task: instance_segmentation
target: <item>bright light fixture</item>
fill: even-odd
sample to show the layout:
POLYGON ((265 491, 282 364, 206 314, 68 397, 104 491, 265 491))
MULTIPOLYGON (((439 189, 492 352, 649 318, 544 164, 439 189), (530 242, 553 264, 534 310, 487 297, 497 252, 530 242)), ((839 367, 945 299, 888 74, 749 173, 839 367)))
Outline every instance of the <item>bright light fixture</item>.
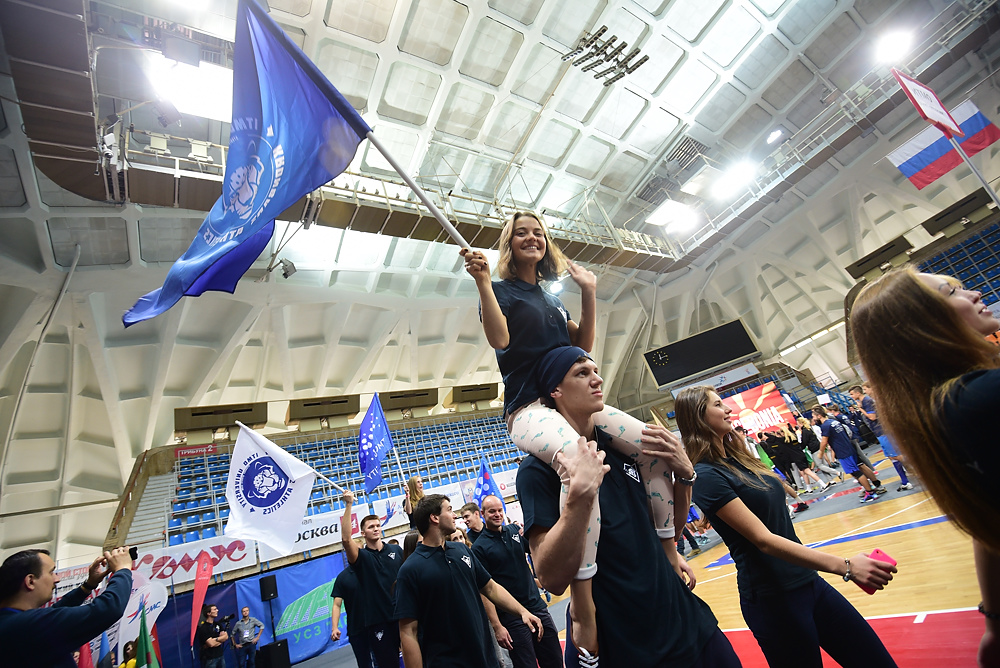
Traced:
POLYGON ((695 226, 698 220, 698 211, 692 207, 675 200, 667 200, 646 218, 646 223, 655 226, 664 226, 669 225, 669 231, 674 232, 684 231, 695 226))
POLYGON ((197 67, 167 59, 159 53, 147 51, 147 73, 150 81, 159 96, 173 104, 180 113, 231 123, 232 115, 233 70, 203 62, 197 67))
POLYGON ((911 48, 913 39, 912 33, 906 32, 892 32, 886 34, 877 41, 875 55, 876 61, 880 63, 899 63, 909 52, 911 48))
POLYGON ((778 139, 782 137, 784 133, 781 128, 777 128, 770 133, 765 141, 769 145, 775 143, 778 139))
POLYGON ((549 292, 554 295, 560 294, 563 291, 564 287, 561 281, 557 281, 550 285, 549 292))
POLYGON ((744 161, 735 164, 725 171, 713 187, 712 193, 716 198, 723 199, 728 197, 734 194, 752 182, 756 175, 759 166, 748 161, 744 161))

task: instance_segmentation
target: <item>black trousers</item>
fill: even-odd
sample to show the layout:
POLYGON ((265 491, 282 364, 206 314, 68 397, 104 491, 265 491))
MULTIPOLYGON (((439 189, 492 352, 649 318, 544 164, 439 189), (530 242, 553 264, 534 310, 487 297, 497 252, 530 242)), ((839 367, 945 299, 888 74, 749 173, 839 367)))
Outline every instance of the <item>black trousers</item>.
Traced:
POLYGON ((558 637, 558 631, 548 611, 534 613, 541 620, 543 628, 543 637, 539 640, 536 634, 519 618, 504 621, 504 625, 511 637, 513 649, 509 650, 510 657, 514 668, 562 668, 563 664, 561 643, 558 637))
POLYGON ((362 630, 355 635, 349 634, 348 640, 355 656, 359 668, 373 668, 371 652, 366 630, 362 630))
POLYGON ((398 668, 399 664, 400 645, 399 624, 395 621, 390 621, 368 627, 368 641, 376 668, 398 668))

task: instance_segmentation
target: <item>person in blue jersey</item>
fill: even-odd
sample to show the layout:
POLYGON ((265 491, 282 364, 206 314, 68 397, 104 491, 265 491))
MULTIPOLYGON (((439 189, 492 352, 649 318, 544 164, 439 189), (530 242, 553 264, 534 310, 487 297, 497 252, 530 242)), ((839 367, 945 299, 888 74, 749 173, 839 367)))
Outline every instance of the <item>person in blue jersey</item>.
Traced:
MULTIPOLYGON (((515 212, 505 224, 499 242, 498 281, 491 281, 491 270, 483 252, 462 249, 466 270, 475 280, 480 299, 480 315, 488 343, 495 349, 505 388, 505 413, 509 432, 516 447, 550 464, 558 452, 574 453, 579 435, 558 412, 543 405, 534 374, 537 363, 550 349, 574 345, 588 352, 593 348, 596 331, 596 278, 593 273, 571 262, 554 243, 546 227, 535 213, 515 212), (574 321, 561 301, 541 288, 542 281, 556 281, 565 270, 577 285, 581 295, 580 323, 574 321)), ((641 450, 646 424, 608 405, 595 419, 603 430, 613 438, 613 447, 631 457, 644 482, 663 549, 675 552, 674 538, 683 528, 684 516, 675 517, 675 501, 682 508, 689 506, 689 488, 675 488, 673 474, 688 478, 694 471, 682 452, 678 458, 648 457, 641 450)), ((571 589, 571 637, 593 666, 599 651, 591 581, 597 568, 596 557, 601 527, 600 507, 596 503, 588 527, 588 542, 571 589)))
POLYGON ((797 666, 822 668, 821 648, 842 666, 862 668, 891 667, 896 665, 876 633, 846 598, 818 576, 817 569, 881 590, 891 579, 896 567, 861 554, 845 559, 801 545, 784 504, 784 490, 779 477, 752 456, 730 422, 731 410, 710 386, 684 388, 675 401, 676 417, 684 445, 695 463, 694 501, 705 513, 729 549, 737 568, 737 584, 743 616, 771 667, 797 666))

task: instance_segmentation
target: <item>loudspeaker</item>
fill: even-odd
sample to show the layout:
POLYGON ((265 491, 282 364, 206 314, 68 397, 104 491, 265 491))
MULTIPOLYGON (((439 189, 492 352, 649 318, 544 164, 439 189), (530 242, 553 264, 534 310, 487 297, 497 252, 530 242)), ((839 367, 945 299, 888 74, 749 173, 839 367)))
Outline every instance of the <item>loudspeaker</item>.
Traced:
POLYGON ((289 668, 291 667, 288 643, 287 639, 282 639, 275 642, 260 647, 256 661, 256 665, 262 668, 289 668))
POLYGON ((263 577, 259 580, 261 601, 268 601, 277 598, 278 594, 276 581, 276 577, 274 574, 263 577))

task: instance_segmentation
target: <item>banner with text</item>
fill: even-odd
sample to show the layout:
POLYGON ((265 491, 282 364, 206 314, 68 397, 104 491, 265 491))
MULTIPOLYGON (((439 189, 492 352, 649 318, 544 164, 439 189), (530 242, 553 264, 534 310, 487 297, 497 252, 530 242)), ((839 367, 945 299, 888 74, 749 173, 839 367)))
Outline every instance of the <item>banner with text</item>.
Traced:
POLYGON ((145 551, 140 548, 139 556, 133 565, 133 570, 142 573, 152 581, 177 584, 195 580, 198 555, 204 550, 211 556, 214 574, 222 573, 252 566, 256 563, 255 541, 218 536, 181 545, 145 551))
MULTIPOLYGON (((341 543, 341 519, 344 511, 335 511, 311 515, 302 519, 301 525, 293 545, 293 550, 287 554, 296 554, 322 547, 341 543)), ((367 507, 363 505, 353 510, 351 519, 352 531, 352 536, 360 536, 359 522, 361 518, 368 514, 367 507)), ((262 562, 288 555, 280 553, 263 543, 258 543, 258 552, 262 562)))
POLYGON ((734 426, 741 425, 749 432, 755 433, 773 429, 783 422, 794 422, 792 414, 781 393, 773 382, 769 382, 762 385, 732 396, 724 398, 723 402, 733 410, 731 421, 734 426))

